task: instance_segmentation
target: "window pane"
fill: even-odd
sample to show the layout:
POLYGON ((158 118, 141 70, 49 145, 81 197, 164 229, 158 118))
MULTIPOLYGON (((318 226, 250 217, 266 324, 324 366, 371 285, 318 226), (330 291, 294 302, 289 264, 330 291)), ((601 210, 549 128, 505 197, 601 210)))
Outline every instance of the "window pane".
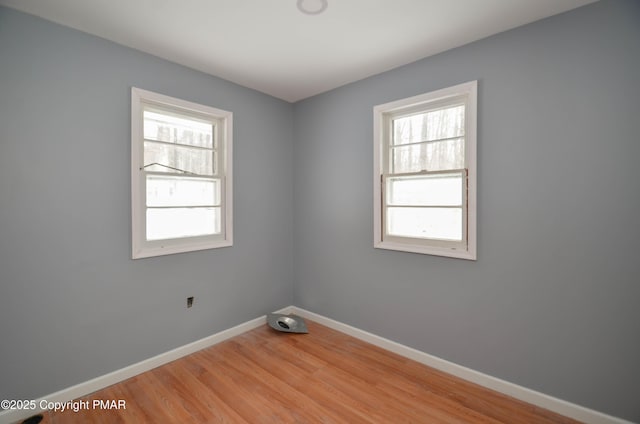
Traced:
POLYGON ((462 173, 454 174, 441 174, 424 176, 408 177, 395 177, 387 179, 387 204, 392 205, 440 206, 460 206, 463 204, 462 191, 463 180, 462 173))
POLYGON ((418 172, 423 170, 434 171, 464 168, 464 139, 460 138, 451 140, 396 147, 391 149, 392 159, 392 173, 418 172))
POLYGON ((442 109, 395 119, 393 121, 393 140, 392 144, 396 145, 444 139, 464 136, 464 121, 465 105, 451 107, 442 109))
POLYGON ((144 110, 144 137, 145 139, 210 148, 214 148, 213 141, 213 126, 211 122, 203 121, 181 117, 175 114, 144 110))
POLYGON ((219 206, 214 208, 171 208, 155 209, 151 208, 147 209, 147 223, 146 234, 147 240, 157 240, 196 236, 219 234, 221 233, 221 214, 219 206))
POLYGON ((146 171, 163 172, 169 172, 173 173, 183 171, 199 175, 214 175, 214 152, 210 150, 169 145, 145 141, 144 146, 144 165, 146 171))
POLYGON ((147 206, 216 206, 220 205, 220 180, 205 180, 193 178, 164 176, 148 175, 147 178, 147 197, 146 195, 147 206))
POLYGON ((409 208, 387 207, 387 234, 394 236, 410 237, 428 239, 438 239, 462 241, 462 208, 409 208))

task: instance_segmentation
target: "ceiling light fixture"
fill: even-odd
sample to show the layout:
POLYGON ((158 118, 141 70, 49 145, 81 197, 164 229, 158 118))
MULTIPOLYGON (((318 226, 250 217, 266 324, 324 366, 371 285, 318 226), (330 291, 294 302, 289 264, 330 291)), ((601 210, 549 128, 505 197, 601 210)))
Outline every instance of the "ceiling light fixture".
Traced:
POLYGON ((323 12, 327 9, 328 5, 328 0, 297 0, 297 8, 302 12, 306 14, 313 15, 317 15, 323 12))

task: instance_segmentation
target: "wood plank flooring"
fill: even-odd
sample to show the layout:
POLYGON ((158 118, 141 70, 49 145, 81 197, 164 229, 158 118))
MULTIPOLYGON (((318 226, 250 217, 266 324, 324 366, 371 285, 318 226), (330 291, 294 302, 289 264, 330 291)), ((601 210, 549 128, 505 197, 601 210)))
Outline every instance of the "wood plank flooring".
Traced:
POLYGON ((45 412, 43 424, 105 423, 394 423, 575 423, 575 421, 483 388, 307 320, 310 334, 289 334, 277 332, 265 325, 236 337, 94 393, 82 399, 89 402, 89 408, 78 411, 45 412), (127 409, 92 409, 93 400, 125 400, 127 409))

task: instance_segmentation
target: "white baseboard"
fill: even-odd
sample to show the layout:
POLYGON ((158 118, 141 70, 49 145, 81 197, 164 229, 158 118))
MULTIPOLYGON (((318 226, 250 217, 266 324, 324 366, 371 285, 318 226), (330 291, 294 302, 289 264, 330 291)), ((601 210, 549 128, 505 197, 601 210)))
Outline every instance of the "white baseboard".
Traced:
MULTIPOLYGON (((201 350, 258 327, 266 323, 266 316, 262 316, 215 334, 123 368, 79 384, 45 396, 35 401, 38 409, 32 410, 10 410, 0 411, 0 424, 7 424, 19 422, 44 410, 39 406, 44 402, 66 402, 83 397, 89 394, 107 387, 180 358, 201 350)), ((290 314, 293 307, 289 306, 275 312, 286 314, 290 314)))
POLYGON ((532 390, 491 376, 428 354, 326 317, 294 306, 290 312, 372 344, 423 364, 506 395, 534 405, 577 420, 589 424, 633 424, 633 423, 532 390))
MULTIPOLYGON (((293 313, 387 350, 445 372, 531 404, 589 424, 631 424, 633 423, 546 395, 439 358, 312 312, 293 306, 289 306, 275 312, 285 314, 293 313)), ((265 324, 266 315, 231 328, 113 372, 45 396, 35 401, 38 407, 42 401, 53 402, 66 402, 77 399, 172 361, 216 344, 265 324)), ((18 410, 6 410, 0 412, 0 424, 15 423, 43 411, 42 409, 28 411, 18 410)))

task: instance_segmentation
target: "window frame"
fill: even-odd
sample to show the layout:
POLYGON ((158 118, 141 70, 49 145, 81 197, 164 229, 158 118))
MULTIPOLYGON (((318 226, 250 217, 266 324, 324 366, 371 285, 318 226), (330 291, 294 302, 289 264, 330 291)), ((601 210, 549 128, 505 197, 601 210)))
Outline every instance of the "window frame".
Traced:
POLYGON ((374 248, 393 250, 472 260, 477 260, 477 219, 476 215, 477 167, 477 81, 470 81, 462 84, 375 106, 373 110, 374 156, 373 179, 374 201, 374 248), (465 104, 464 141, 464 170, 466 174, 466 197, 463 185, 463 207, 462 242, 448 242, 434 238, 430 239, 387 235, 386 215, 385 211, 387 186, 384 180, 391 177, 428 175, 452 171, 454 170, 424 171, 393 174, 390 170, 388 154, 393 137, 392 122, 394 118, 441 109, 458 104, 465 104))
MULTIPOLYGON (((132 259, 136 259, 194 251, 233 246, 233 195, 232 188, 233 114, 227 111, 145 90, 131 86, 131 187, 132 209, 132 259), (218 159, 214 164, 216 168, 212 177, 221 179, 220 190, 221 230, 220 234, 192 236, 154 240, 147 240, 146 217, 147 206, 146 195, 146 175, 159 175, 153 172, 149 173, 144 169, 144 114, 145 106, 196 119, 210 121, 214 126, 214 145, 212 153, 217 151, 218 159)), ((169 173, 167 176, 180 178, 179 175, 169 173)), ((186 179, 194 177, 188 174, 183 174, 186 179)))

